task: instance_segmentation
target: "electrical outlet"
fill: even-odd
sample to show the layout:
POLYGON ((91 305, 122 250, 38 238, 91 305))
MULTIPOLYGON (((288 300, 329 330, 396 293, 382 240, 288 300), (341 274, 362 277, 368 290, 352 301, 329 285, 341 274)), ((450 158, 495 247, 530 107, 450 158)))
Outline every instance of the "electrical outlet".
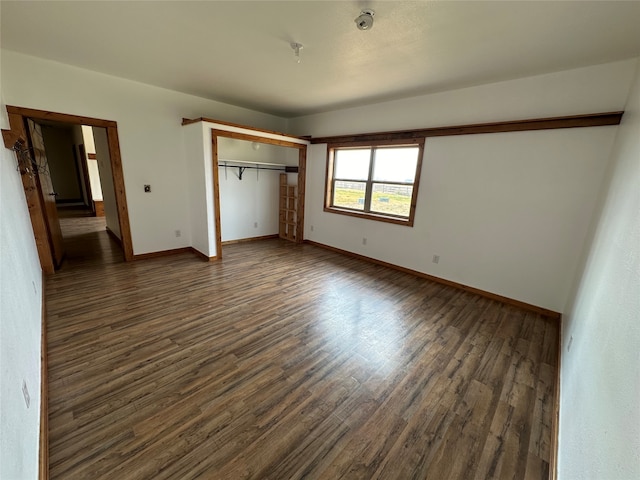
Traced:
POLYGON ((175 237, 181 237, 181 230, 175 230, 175 237))
POLYGON ((145 184, 144 187, 144 192, 147 193, 151 192, 151 186, 147 184, 145 184))
POLYGON ((258 222, 254 222, 254 228, 258 228, 258 222))
POLYGON ((365 237, 363 237, 362 241, 362 245, 367 245, 367 238, 365 237))
POLYGON ((573 340, 573 336, 571 336, 568 343, 567 350, 569 352, 571 348, 573 340))
POLYGON ((440 256, 438 255, 433 255, 432 260, 433 263, 438 264, 439 262, 440 256))
POLYGON ((27 385, 25 380, 23 379, 22 387, 22 391, 23 395, 27 408, 31 407, 30 406, 30 396, 29 394, 27 385))

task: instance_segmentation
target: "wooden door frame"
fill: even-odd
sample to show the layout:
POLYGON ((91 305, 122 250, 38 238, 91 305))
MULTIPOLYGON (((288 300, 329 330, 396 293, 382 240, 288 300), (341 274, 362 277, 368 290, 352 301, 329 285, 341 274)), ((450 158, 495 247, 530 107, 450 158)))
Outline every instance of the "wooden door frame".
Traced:
POLYGON ((214 193, 214 213, 216 233, 216 258, 222 259, 222 247, 220 213, 220 202, 218 164, 218 137, 223 137, 298 149, 298 199, 297 203, 298 213, 298 222, 296 230, 296 243, 303 243, 304 221, 304 216, 306 173, 307 144, 291 142, 279 139, 270 138, 266 136, 254 135, 212 128, 211 127, 212 143, 212 153, 214 193))
MULTIPOLYGON (((117 125, 115 121, 106 120, 21 107, 13 106, 6 106, 10 121, 11 131, 3 134, 7 148, 13 148, 15 141, 22 139, 26 140, 24 121, 26 117, 36 120, 46 120, 70 124, 106 128, 109 152, 121 238, 125 261, 133 261, 133 253, 130 224, 126 197, 117 125), (12 145, 7 145, 8 141, 12 145)), ((43 272, 48 274, 54 273, 53 256, 48 242, 42 205, 34 198, 33 181, 29 175, 22 174, 22 179, 28 207, 43 272)))
POLYGON ((60 267, 65 255, 64 244, 58 212, 55 189, 52 178, 51 168, 48 162, 45 143, 41 125, 28 117, 24 123, 27 136, 27 147, 23 160, 30 160, 38 167, 33 169, 30 175, 34 177, 39 200, 45 219, 47 230, 46 236, 51 248, 53 265, 56 269, 60 267))

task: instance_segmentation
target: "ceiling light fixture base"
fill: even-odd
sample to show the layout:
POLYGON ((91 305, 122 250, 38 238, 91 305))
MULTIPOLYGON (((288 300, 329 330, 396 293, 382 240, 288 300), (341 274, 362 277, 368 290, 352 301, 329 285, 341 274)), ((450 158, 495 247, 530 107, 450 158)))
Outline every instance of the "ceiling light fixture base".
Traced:
POLYGON ((369 9, 365 9, 361 11, 361 13, 355 20, 358 29, 363 31, 370 30, 373 26, 373 18, 375 14, 374 10, 369 9))
POLYGON ((295 42, 291 42, 290 45, 294 52, 294 59, 296 63, 301 63, 300 51, 303 49, 303 45, 299 43, 295 42))

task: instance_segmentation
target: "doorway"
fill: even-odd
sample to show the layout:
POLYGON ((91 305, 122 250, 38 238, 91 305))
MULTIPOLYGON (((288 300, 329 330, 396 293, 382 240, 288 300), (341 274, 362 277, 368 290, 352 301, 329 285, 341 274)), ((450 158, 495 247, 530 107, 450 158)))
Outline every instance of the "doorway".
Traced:
MULTIPOLYGON (((292 148, 224 137, 219 137, 218 141, 220 201, 221 205, 221 232, 223 249, 227 244, 280 236, 280 225, 281 209, 279 196, 282 175, 287 176, 287 183, 293 186, 297 185, 298 156, 297 150, 292 148)), ((294 215, 290 215, 293 224, 296 219, 294 215)), ((292 234, 290 240, 296 237, 292 234)), ((295 211, 293 205, 291 211, 295 211)))
MULTIPOLYGON (((102 187, 103 191, 109 190, 113 197, 112 215, 112 231, 120 241, 125 261, 133 261, 133 253, 128 212, 124 184, 117 127, 116 122, 92 118, 12 106, 6 106, 10 121, 12 138, 16 140, 16 146, 22 144, 36 164, 46 165, 46 147, 43 140, 41 124, 49 125, 86 126, 95 128, 96 149, 101 148, 106 173, 102 187)), ((26 167, 20 171, 39 256, 43 272, 47 274, 53 273, 60 263, 61 257, 59 244, 62 236, 55 200, 56 194, 51 184, 51 178, 44 174, 45 168, 40 173, 41 168, 31 169, 26 167)), ((89 207, 89 186, 80 178, 75 193, 77 202, 82 206, 89 207)), ((96 206, 91 204, 92 210, 96 206)))
POLYGON ((55 201, 64 247, 64 263, 58 267, 62 269, 80 263, 104 264, 123 262, 123 254, 111 170, 105 129, 101 127, 82 126, 39 119, 38 124, 42 133, 49 174, 55 197, 55 201))
MULTIPOLYGON (((216 229, 216 250, 218 258, 222 258, 223 238, 221 216, 222 208, 221 204, 220 171, 227 159, 221 156, 225 146, 220 143, 230 145, 227 141, 232 139, 248 142, 254 147, 262 145, 284 147, 297 150, 297 183, 296 187, 297 195, 295 208, 297 212, 294 237, 296 243, 303 243, 304 221, 304 209, 307 145, 272 138, 223 130, 211 129, 212 141, 213 174, 214 186, 214 214, 216 229)), ((235 167, 239 173, 241 168, 250 168, 251 162, 246 167, 235 167)), ((255 165, 258 172, 259 165, 255 165)), ((232 166, 235 162, 229 162, 232 166)), ((263 166, 264 170, 269 167, 263 166)), ((286 168, 286 164, 281 165, 286 168)))

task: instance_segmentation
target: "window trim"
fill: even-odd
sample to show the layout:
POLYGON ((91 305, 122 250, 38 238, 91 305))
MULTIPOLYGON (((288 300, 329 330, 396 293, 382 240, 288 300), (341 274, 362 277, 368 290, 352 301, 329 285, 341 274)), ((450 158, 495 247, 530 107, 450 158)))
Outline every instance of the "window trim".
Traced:
POLYGON ((406 226, 413 227, 414 223, 424 152, 425 138, 408 141, 404 139, 361 142, 343 142, 327 144, 327 153, 325 183, 325 190, 324 211, 326 212, 406 226), (367 188, 375 183, 412 185, 413 189, 410 204, 409 216, 405 217, 382 213, 361 211, 332 205, 333 195, 333 187, 335 180, 333 176, 335 149, 367 147, 373 148, 384 147, 401 147, 399 146, 418 147, 418 155, 415 178, 412 184, 397 182, 374 182, 372 177, 373 161, 369 164, 369 179, 360 181, 367 184, 367 188))

